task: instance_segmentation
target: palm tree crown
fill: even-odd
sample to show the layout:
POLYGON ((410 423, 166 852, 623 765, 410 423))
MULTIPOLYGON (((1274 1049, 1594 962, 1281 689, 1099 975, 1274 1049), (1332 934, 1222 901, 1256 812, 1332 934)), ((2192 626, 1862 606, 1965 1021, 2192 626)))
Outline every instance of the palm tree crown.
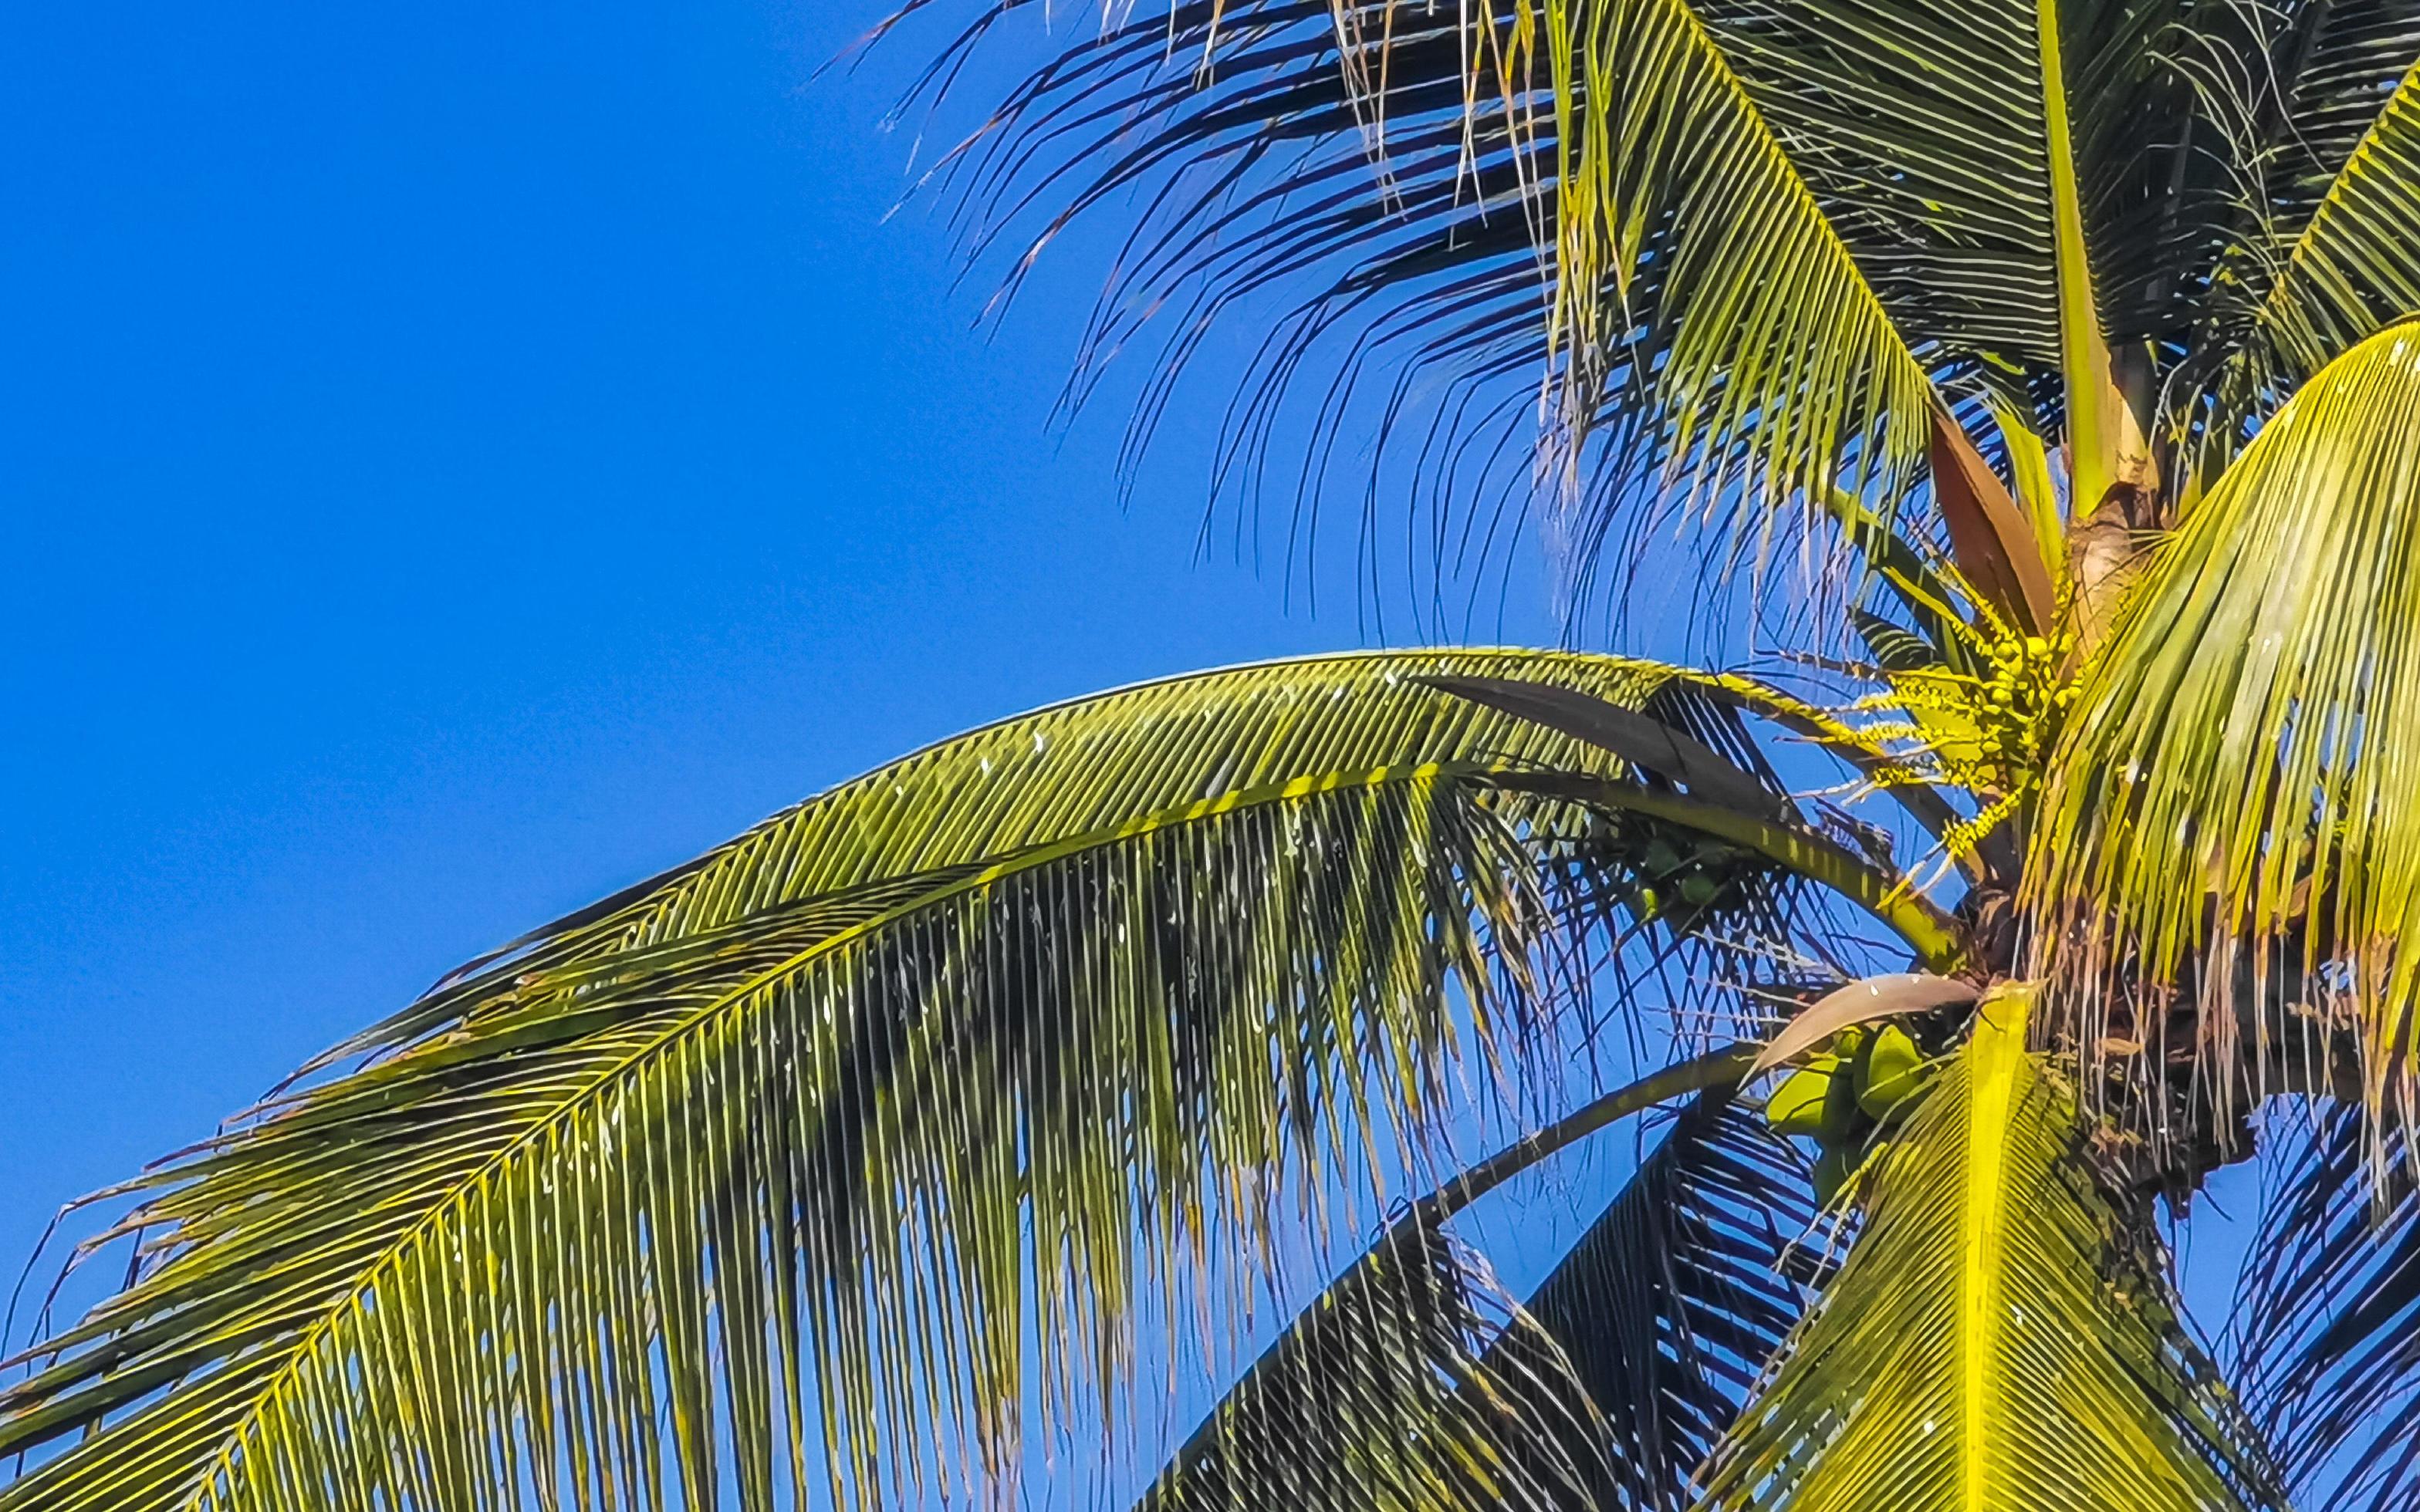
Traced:
MULTIPOLYGON (((132 1241, 124 1289, 36 1342, 0 1395, 1 1510, 877 1505, 1021 1497, 1032 1429, 1127 1440, 1144 1321, 1211 1358, 1288 1257, 1355 1249, 1136 1493, 1148 1507, 1882 1509, 2406 1507, 2420 1491, 2420 1195, 2412 1180, 2420 916, 2420 5, 2393 0, 1180 0, 1110 23, 1031 75, 944 163, 984 247, 1122 212, 1132 227, 1078 377, 1155 322, 1140 429, 1173 404, 1205 332, 1280 303, 1229 420, 1220 477, 1273 476, 1285 424, 1309 416, 1311 501, 1370 421, 1373 512, 1402 497, 1440 568, 1485 556, 1534 508, 1590 594, 1682 538, 1717 592, 1784 594, 1787 553, 1819 564, 1782 663, 1720 671, 1580 651, 1435 650, 1331 656, 1176 678, 1037 712, 939 745, 803 803, 701 857, 474 961, 202 1144, 116 1190, 82 1255, 132 1241), (1515 1300, 1452 1224, 1489 1190, 1610 1124, 1668 1104, 1661 1139, 1546 1280, 1515 1300), (2167 1240, 2211 1171, 2268 1150, 2276 1169, 2236 1311, 2213 1343, 2180 1307, 2167 1240), (1572 1065, 1646 1048, 1637 1079, 1573 1094, 1572 1065)), ((997 0, 935 66, 937 94, 1033 0, 997 0)))

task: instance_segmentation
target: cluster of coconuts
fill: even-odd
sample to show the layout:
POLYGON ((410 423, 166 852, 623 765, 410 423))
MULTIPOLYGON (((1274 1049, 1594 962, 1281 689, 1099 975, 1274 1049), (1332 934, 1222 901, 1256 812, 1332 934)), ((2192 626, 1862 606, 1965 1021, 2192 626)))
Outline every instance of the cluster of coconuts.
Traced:
POLYGON ((1649 843, 1640 860, 1641 883, 1636 893, 1638 914, 1643 918, 1653 917, 1669 909, 1675 902, 1691 911, 1712 905, 1723 888, 1725 865, 1736 859, 1736 853, 1716 841, 1693 848, 1686 856, 1667 840, 1659 837, 1649 843))
POLYGON ((1830 1206, 1864 1160, 1877 1132, 1930 1083, 1935 1068, 1915 1038, 1896 1024, 1876 1029, 1854 1026, 1838 1033, 1825 1050, 1812 1056, 1775 1088, 1766 1104, 1767 1122, 1778 1134, 1815 1139, 1822 1150, 1813 1172, 1819 1202, 1830 1206))
POLYGON ((1996 644, 1992 651, 1993 671, 1983 681, 1983 701, 1990 714, 1978 734, 1980 753, 1989 761, 2029 753, 2039 721, 2053 709, 2064 711, 2077 695, 2074 687, 2062 684, 2058 672, 2061 662, 2072 650, 2074 639, 2071 633, 2052 640, 2040 637, 2010 638, 1996 644))
POLYGON ((1734 884, 1760 870, 1760 863, 1746 852, 1717 840, 1677 833, 1667 826, 1631 815, 1600 816, 1595 825, 1597 839, 1615 854, 1628 858, 1630 875, 1621 900, 1639 923, 1656 922, 1680 934, 1699 927, 1726 897, 1736 897, 1734 884))

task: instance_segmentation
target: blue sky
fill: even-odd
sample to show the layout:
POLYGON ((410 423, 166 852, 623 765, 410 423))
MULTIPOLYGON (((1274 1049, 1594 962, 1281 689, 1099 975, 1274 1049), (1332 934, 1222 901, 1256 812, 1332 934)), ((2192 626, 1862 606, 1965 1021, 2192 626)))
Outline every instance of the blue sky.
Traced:
POLYGON ((1079 245, 1047 268, 997 333, 975 330, 985 285, 961 285, 946 226, 921 208, 884 219, 907 188, 910 138, 877 125, 937 31, 915 33, 853 74, 812 75, 878 13, 871 4, 429 4, 373 15, 347 7, 112 4, 12 9, 0 46, 0 1255, 14 1264, 54 1207, 202 1134, 294 1064, 492 943, 701 849, 792 799, 935 736, 1037 702, 1159 672, 1368 640, 1348 590, 1311 616, 1279 573, 1193 550, 1202 509, 1202 425, 1182 412, 1126 514, 1112 481, 1117 403, 1062 435, 1047 420, 1103 263, 1079 245))

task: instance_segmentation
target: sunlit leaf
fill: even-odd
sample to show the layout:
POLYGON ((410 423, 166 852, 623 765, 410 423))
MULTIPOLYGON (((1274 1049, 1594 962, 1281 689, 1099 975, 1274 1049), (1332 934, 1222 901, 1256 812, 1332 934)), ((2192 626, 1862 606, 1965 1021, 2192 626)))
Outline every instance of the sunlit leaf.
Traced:
POLYGON ((1587 810, 1535 791, 1548 770, 1602 783, 1619 765, 1593 748, 1434 691, 1412 676, 1519 670, 1635 701, 1664 673, 1602 658, 1471 653, 1313 659, 1153 685, 994 726, 834 790, 658 883, 555 928, 362 1041, 378 1054, 298 1093, 140 1183, 149 1254, 136 1283, 45 1345, 47 1365, 0 1395, 0 1453, 70 1442, 0 1494, 7 1508, 682 1505, 727 1485, 744 1506, 883 1499, 944 1486, 1014 1487, 1022 1427, 1114 1404, 1137 1313, 1217 1255, 1263 1256, 1311 1189, 1422 1164, 1444 1125, 1553 1072, 1559 945, 1546 889, 1631 865, 1587 810))
POLYGON ((1748 1408, 1716 1458, 1702 1506, 1714 1509, 1888 1507, 1897 1512, 2075 1512, 2114 1507, 2202 1512, 2257 1504, 2265 1469, 2177 1314, 2141 1217, 2123 1217, 2098 1188, 2080 1147, 2085 1128, 2070 1095, 2026 1055, 2022 994, 1987 999, 1971 1041, 1908 1122, 1871 1157, 1864 1228, 1768 1387, 1748 1408))
MULTIPOLYGON (((2198 1046, 2217 1066, 2210 1080, 2223 1106, 2250 1088, 2285 1087, 2340 1033, 2358 1037, 2376 1100, 2410 1059, 2412 1010, 2420 980, 2420 797, 2401 734, 2420 725, 2420 331, 2401 325, 2371 338, 2326 369, 2271 423, 2158 556, 2115 640, 2086 679, 2054 768, 2029 859, 2028 894, 2043 921, 2044 963, 2086 985, 2126 979, 2169 988, 2198 1011, 2198 1046)), ((2149 1022, 2118 1032, 2152 1041, 2165 1027, 2159 994, 2111 988, 2106 1011, 2149 1022)))

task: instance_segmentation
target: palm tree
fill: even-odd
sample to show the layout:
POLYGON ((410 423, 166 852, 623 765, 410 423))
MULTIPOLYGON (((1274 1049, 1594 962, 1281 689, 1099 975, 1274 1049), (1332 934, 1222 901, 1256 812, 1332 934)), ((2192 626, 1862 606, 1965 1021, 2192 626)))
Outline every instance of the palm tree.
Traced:
MULTIPOLYGON (((1329 656, 1185 677, 1060 705, 945 742, 786 810, 720 849, 473 961, 205 1142, 118 1189, 80 1255, 132 1242, 127 1285, 38 1344, 0 1396, 1 1509, 769 1506, 1016 1500, 1033 1434, 1093 1433, 1123 1463, 1144 1356, 1213 1357, 1288 1257, 1358 1246, 1146 1483, 1146 1507, 1885 1509, 2407 1507, 2420 1492, 2420 1192, 2413 1181, 2420 841, 2420 7, 2395 0, 1181 0, 1057 58, 948 161, 988 238, 1125 203, 1141 209, 1087 356, 1127 346, 1145 312, 1174 315, 1141 405, 1146 429, 1205 331, 1306 285, 1232 412, 1225 463, 1251 471, 1307 374, 1331 372, 1308 413, 1333 442, 1377 375, 1373 510, 1405 440, 1435 561, 1488 552, 1505 457, 1590 593, 1679 548, 1797 640, 1792 659, 1719 671, 1578 651, 1439 650, 1329 656), (1451 1222, 1487 1192, 1603 1129, 1664 1106, 1653 1149, 1540 1287, 1514 1302, 1451 1222), (2267 1150, 2272 1170, 2244 1286, 2215 1345, 2180 1307, 2169 1245, 2212 1172, 2267 1150), (1570 1096, 1575 1068, 1637 1047, 1637 1079, 1570 1096)), ((1001 0, 935 73, 939 83, 1023 1, 1001 0)))

